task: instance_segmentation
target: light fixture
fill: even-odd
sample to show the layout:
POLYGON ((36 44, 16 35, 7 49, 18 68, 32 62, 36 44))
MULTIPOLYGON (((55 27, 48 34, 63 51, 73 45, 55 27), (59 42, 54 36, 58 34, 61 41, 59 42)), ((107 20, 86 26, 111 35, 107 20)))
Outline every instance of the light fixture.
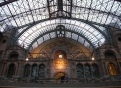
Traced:
POLYGON ((28 61, 28 58, 26 58, 26 61, 28 61))
POLYGON ((95 60, 93 56, 92 59, 93 60, 95 60))
POLYGON ((59 57, 60 58, 64 57, 60 54, 59 57))

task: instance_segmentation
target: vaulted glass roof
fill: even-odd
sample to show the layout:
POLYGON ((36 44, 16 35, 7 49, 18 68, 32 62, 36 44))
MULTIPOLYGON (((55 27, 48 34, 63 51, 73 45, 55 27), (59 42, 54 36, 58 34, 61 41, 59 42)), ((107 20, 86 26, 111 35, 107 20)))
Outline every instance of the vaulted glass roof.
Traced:
POLYGON ((108 30, 109 27, 113 27, 118 29, 121 30, 121 2, 118 1, 120 0, 0 0, 0 30, 1 32, 5 32, 8 30, 14 29, 15 33, 15 36, 13 36, 13 40, 11 44, 18 44, 21 46, 25 46, 23 47, 27 49, 31 47, 35 48, 41 43, 52 38, 60 37, 64 37, 71 38, 79 42, 84 43, 85 46, 92 46, 96 48, 97 47, 102 44, 106 42, 112 43, 112 39, 110 38, 110 34, 108 30), (63 26, 65 30, 61 29, 57 30, 56 29, 58 25, 62 25, 63 26), (87 43, 84 42, 86 41, 87 43))
MULTIPOLYGON (((82 22, 76 21, 77 20, 59 19, 55 19, 57 20, 52 20, 43 22, 33 26, 34 27, 28 28, 30 29, 22 30, 20 28, 16 34, 15 41, 21 45, 22 46, 24 45, 25 48, 28 48, 29 46, 34 40, 34 39, 38 40, 35 42, 37 42, 36 44, 34 43, 33 47, 37 47, 40 43, 40 42, 48 40, 52 38, 60 37, 64 37, 71 38, 77 41, 78 41, 83 44, 85 39, 82 37, 86 37, 87 40, 85 41, 92 41, 89 43, 92 43, 94 47, 98 47, 98 43, 103 44, 105 41, 104 35, 99 32, 101 31, 105 31, 105 29, 99 29, 100 31, 97 30, 89 25, 82 22)), ((89 44, 87 45, 85 45, 89 47, 91 45, 89 44)))

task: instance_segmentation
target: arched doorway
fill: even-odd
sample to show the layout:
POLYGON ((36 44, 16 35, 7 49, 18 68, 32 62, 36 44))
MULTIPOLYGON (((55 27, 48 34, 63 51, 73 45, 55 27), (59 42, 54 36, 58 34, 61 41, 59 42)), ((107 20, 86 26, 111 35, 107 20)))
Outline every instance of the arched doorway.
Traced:
POLYGON ((61 82, 61 78, 66 76, 66 73, 62 72, 57 72, 54 77, 54 78, 58 84, 59 83, 61 82))
POLYGON ((117 71, 115 65, 113 63, 109 63, 108 67, 109 71, 109 74, 113 76, 117 75, 117 71))
POLYGON ((10 64, 9 67, 7 75, 8 78, 12 78, 14 74, 15 66, 14 64, 10 64))

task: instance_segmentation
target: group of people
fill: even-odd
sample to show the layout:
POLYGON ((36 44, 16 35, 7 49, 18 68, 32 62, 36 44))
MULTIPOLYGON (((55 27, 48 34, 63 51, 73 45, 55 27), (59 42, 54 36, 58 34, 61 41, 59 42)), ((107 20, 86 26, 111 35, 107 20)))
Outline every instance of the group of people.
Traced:
POLYGON ((63 82, 68 83, 69 79, 68 76, 61 76, 61 83, 65 83, 63 82))

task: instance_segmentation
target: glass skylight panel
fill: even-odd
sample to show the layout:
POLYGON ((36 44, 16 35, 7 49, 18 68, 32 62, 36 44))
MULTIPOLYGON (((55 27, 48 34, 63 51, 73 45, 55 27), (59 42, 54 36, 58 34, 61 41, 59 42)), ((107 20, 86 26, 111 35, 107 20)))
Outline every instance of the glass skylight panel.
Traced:
POLYGON ((56 37, 55 32, 51 32, 50 35, 51 38, 55 38, 56 37))
POLYGON ((90 44, 86 41, 85 40, 84 46, 88 47, 89 49, 90 44))
POLYGON ((33 42, 35 43, 31 46, 34 48, 36 48, 38 46, 37 42, 33 42))
POLYGON ((84 43, 84 39, 83 38, 79 36, 78 42, 79 41, 82 45, 84 43))
POLYGON ((72 39, 77 40, 78 36, 77 34, 72 33, 72 39))
POLYGON ((71 38, 71 32, 66 32, 66 37, 71 38))
POLYGON ((44 37, 44 41, 46 41, 50 39, 49 34, 47 34, 42 37, 44 37))
POLYGON ((37 40, 39 45, 40 44, 43 42, 43 38, 41 37, 37 40))
MULTIPOLYGON (((45 23, 43 22, 36 25, 28 29, 24 35, 24 32, 21 36, 27 35, 26 36, 26 38, 22 38, 25 40, 22 42, 30 40, 32 41, 30 43, 36 38, 43 33, 45 33, 47 31, 54 30, 58 24, 63 25, 64 25, 66 29, 74 31, 80 33, 80 34, 85 36, 86 37, 90 40, 92 39, 90 38, 96 38, 91 41, 93 42, 98 41, 99 38, 95 35, 99 34, 99 32, 97 30, 90 26, 84 23, 78 21, 72 20, 57 19, 56 20, 46 21, 45 23), (64 24, 65 23, 67 24, 64 24)), ((71 32, 66 32, 66 37, 71 38, 71 32)), ((76 40, 77 40, 77 35, 74 35, 72 38, 76 40)), ((49 38, 49 33, 48 36, 47 41, 51 36, 52 39, 52 35, 50 32, 50 36, 49 38)), ((64 35, 58 35, 61 37, 64 35)), ((54 37, 56 37, 55 34, 54 37)))

